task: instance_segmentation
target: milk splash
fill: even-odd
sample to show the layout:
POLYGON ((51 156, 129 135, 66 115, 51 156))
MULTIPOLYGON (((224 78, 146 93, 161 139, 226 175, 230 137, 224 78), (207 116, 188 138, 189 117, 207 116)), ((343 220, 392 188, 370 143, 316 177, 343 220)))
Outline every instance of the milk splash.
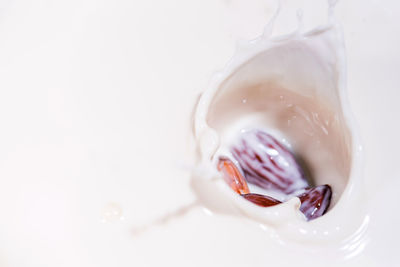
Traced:
POLYGON ((362 200, 362 149, 346 96, 346 71, 343 40, 340 27, 334 16, 334 8, 336 1, 328 1, 328 23, 308 32, 302 33, 301 13, 299 16, 299 26, 296 31, 288 35, 276 37, 271 36, 274 22, 279 13, 279 8, 262 35, 258 38, 241 45, 225 69, 214 76, 210 84, 200 98, 196 108, 194 120, 194 134, 197 146, 198 163, 192 178, 192 186, 200 202, 212 211, 249 218, 275 231, 282 238, 322 249, 334 246, 340 255, 355 255, 365 243, 364 234, 369 221, 362 200), (299 210, 300 202, 298 198, 294 197, 279 205, 266 208, 259 207, 247 201, 235 193, 226 185, 214 166, 219 155, 228 153, 226 147, 232 140, 233 133, 253 127, 264 128, 276 133, 281 141, 293 147, 294 151, 302 154, 311 165, 317 181, 333 185, 334 196, 334 205, 326 215, 307 223, 299 210), (350 250, 348 244, 353 244, 350 250))

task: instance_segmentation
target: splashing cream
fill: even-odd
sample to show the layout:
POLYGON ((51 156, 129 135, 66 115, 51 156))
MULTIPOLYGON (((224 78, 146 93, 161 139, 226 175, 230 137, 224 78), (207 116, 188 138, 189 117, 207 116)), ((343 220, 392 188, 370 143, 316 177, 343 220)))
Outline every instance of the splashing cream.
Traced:
POLYGON ((224 69, 214 76, 210 84, 201 96, 196 108, 194 120, 194 133, 197 146, 198 169, 193 173, 192 186, 202 204, 213 211, 250 218, 276 231, 278 235, 285 239, 311 245, 324 246, 337 246, 341 252, 350 254, 350 250, 342 249, 343 245, 362 240, 361 236, 368 222, 361 199, 362 189, 362 175, 361 171, 362 150, 346 96, 346 71, 344 51, 341 29, 333 14, 334 4, 330 1, 327 24, 304 33, 300 26, 292 34, 276 37, 271 36, 274 21, 279 11, 267 26, 263 35, 241 46, 224 69), (279 205, 266 208, 259 207, 247 201, 232 191, 215 170, 216 160, 220 154, 229 154, 228 147, 240 131, 253 128, 265 129, 290 147, 308 166, 316 184, 330 184, 334 192, 331 207, 327 214, 311 222, 307 222, 299 210, 300 202, 298 198, 294 197, 279 205))

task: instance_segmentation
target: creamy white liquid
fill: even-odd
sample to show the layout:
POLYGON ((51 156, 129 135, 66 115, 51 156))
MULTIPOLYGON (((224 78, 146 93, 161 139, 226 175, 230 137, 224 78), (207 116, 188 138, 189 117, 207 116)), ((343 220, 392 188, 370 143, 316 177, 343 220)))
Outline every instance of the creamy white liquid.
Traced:
POLYGON ((281 205, 265 208, 256 207, 232 192, 228 192, 226 185, 209 169, 209 175, 194 173, 193 184, 195 190, 205 205, 220 212, 232 213, 238 216, 247 216, 267 225, 289 240, 321 246, 338 245, 362 227, 366 217, 358 205, 362 197, 360 183, 363 178, 358 168, 362 168, 360 146, 346 99, 346 73, 343 46, 340 29, 333 17, 333 4, 329 10, 329 20, 328 24, 306 33, 297 31, 290 35, 272 39, 268 34, 271 30, 268 26, 265 34, 256 40, 248 43, 239 49, 226 68, 217 75, 215 79, 201 97, 197 107, 194 123, 199 155, 199 166, 212 169, 221 154, 229 154, 228 146, 232 143, 232 136, 244 129, 259 128, 278 133, 285 142, 291 147, 295 154, 299 154, 310 168, 316 184, 331 184, 333 191, 333 199, 330 211, 324 216, 312 222, 305 222, 299 210, 299 200, 295 197, 281 205), (357 206, 360 213, 353 216, 351 221, 346 225, 342 220, 350 208, 357 206))
MULTIPOLYGON (((47 1, 8 0, 0 2, 0 129, 0 211, 0 267, 34 267, 51 266, 64 267, 203 266, 291 266, 306 267, 327 266, 399 266, 398 243, 400 239, 398 205, 399 172, 398 163, 398 137, 400 133, 396 117, 400 112, 398 87, 400 63, 399 57, 400 3, 393 0, 366 0, 340 1, 335 12, 342 23, 346 42, 349 98, 361 130, 366 158, 364 177, 360 184, 348 183, 338 202, 318 223, 295 229, 306 234, 315 232, 318 238, 326 226, 336 225, 341 241, 334 241, 329 234, 324 242, 313 237, 306 242, 296 242, 284 235, 279 226, 285 214, 248 205, 241 207, 244 202, 236 203, 236 195, 222 183, 220 188, 200 178, 210 189, 193 193, 189 184, 194 148, 188 126, 191 112, 200 92, 210 88, 207 83, 214 72, 221 69, 232 56, 236 41, 257 37, 276 9, 276 0, 216 0, 194 1, 181 0, 163 1, 93 0, 47 1), (261 223, 262 218, 276 215, 277 225, 261 223), (358 201, 344 201, 345 196, 360 196, 358 189, 365 196, 358 201), (196 207, 191 206, 199 197, 204 192, 201 204, 196 207), (220 212, 215 212, 216 204, 221 204, 220 212)), ((296 9, 303 8, 304 31, 326 21, 326 2, 311 0, 282 1, 281 13, 275 20, 274 35, 289 33, 296 27, 296 9)), ((200 168, 202 178, 214 176, 206 172, 214 168, 200 168)), ((297 206, 290 201, 282 206, 297 206)))

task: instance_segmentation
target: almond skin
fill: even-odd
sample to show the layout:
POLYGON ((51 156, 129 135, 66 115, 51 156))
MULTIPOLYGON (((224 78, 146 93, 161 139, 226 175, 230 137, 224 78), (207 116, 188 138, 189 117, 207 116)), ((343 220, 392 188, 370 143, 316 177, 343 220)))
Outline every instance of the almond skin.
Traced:
POLYGON ((220 158, 218 163, 217 168, 222 174, 225 181, 233 190, 239 194, 245 194, 249 193, 249 189, 246 181, 236 165, 229 159, 227 158, 220 158))
POLYGON ((306 189, 306 191, 298 196, 301 202, 300 210, 301 210, 308 220, 312 220, 317 218, 325 214, 329 207, 331 201, 332 193, 331 187, 328 185, 323 185, 310 188, 306 189))
POLYGON ((246 181, 266 189, 276 190, 283 193, 288 194, 292 193, 298 190, 306 188, 308 184, 299 165, 297 163, 292 153, 283 145, 270 135, 264 132, 257 130, 253 130, 243 134, 241 139, 237 144, 232 147, 231 151, 234 157, 238 162, 244 174, 246 181))
POLYGON ((255 204, 262 207, 268 207, 276 205, 282 203, 282 202, 271 197, 265 195, 250 193, 248 194, 243 194, 242 197, 243 197, 249 201, 250 201, 255 204))

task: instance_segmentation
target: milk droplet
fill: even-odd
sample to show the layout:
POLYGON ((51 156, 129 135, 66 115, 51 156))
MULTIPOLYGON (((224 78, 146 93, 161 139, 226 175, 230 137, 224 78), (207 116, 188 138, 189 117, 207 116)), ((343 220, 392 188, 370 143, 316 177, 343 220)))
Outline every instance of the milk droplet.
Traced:
POLYGON ((123 220, 123 211, 120 205, 119 204, 110 202, 103 207, 101 214, 101 221, 105 223, 109 223, 121 220, 123 220))

